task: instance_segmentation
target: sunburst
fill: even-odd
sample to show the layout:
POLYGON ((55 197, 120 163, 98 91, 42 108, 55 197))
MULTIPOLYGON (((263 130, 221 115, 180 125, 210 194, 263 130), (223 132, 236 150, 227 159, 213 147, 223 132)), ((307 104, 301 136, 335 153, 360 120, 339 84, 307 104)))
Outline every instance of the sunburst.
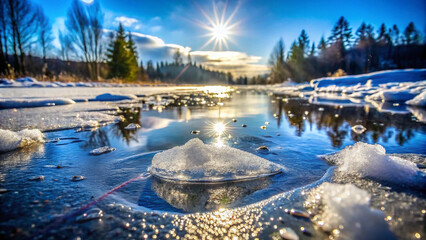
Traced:
POLYGON ((209 32, 203 36, 210 37, 209 40, 200 48, 203 49, 209 45, 213 44, 213 50, 222 50, 224 46, 225 48, 229 48, 228 42, 235 43, 231 36, 236 35, 236 28, 240 23, 241 21, 233 22, 234 17, 239 9, 240 3, 239 1, 235 8, 229 16, 227 16, 227 12, 228 2, 226 2, 221 10, 221 12, 219 15, 219 10, 214 0, 213 1, 213 16, 209 16, 204 10, 200 8, 201 12, 206 19, 208 23, 200 22, 198 24, 209 32))

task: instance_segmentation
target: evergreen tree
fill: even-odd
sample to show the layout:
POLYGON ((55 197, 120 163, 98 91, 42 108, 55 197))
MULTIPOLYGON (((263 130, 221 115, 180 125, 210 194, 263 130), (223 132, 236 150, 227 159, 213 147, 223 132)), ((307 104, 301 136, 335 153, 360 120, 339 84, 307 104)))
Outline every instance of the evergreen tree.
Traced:
POLYGON ((299 47, 301 52, 305 55, 308 55, 309 41, 310 43, 309 38, 305 30, 303 29, 298 39, 298 47, 299 47))
POLYGON ((391 39, 386 27, 384 23, 382 23, 380 27, 378 32, 378 36, 376 40, 377 40, 378 43, 384 45, 389 44, 391 43, 391 39))
POLYGON ((311 57, 315 55, 315 48, 316 50, 315 46, 315 42, 313 42, 312 45, 309 55, 311 57))
POLYGON ((286 73, 284 57, 284 43, 282 39, 280 39, 274 48, 271 54, 269 61, 269 63, 271 71, 271 78, 273 83, 277 83, 285 81, 288 77, 288 74, 286 73))
POLYGON ((327 45, 323 36, 322 36, 319 43, 318 48, 319 49, 321 54, 323 54, 325 51, 327 47, 327 45))
POLYGON ((154 68, 153 63, 150 59, 147 63, 146 71, 150 79, 155 79, 156 77, 156 72, 154 68))
POLYGON ((347 20, 342 16, 335 25, 332 30, 331 36, 329 38, 329 42, 331 43, 340 42, 344 47, 349 45, 352 35, 352 31, 347 20))
POLYGON ((138 61, 138 57, 137 48, 134 41, 133 40, 130 31, 128 35, 127 48, 129 56, 129 71, 127 79, 130 80, 135 80, 139 70, 137 62, 138 61))
POLYGON ((109 70, 109 77, 114 78, 118 78, 127 79, 129 76, 131 62, 132 60, 130 56, 128 48, 128 44, 126 40, 125 32, 122 24, 120 23, 114 40, 110 44, 107 53, 109 70))
POLYGON ((400 43, 400 31, 396 24, 394 24, 392 28, 391 36, 393 40, 394 45, 399 45, 400 43))
POLYGON ((174 61, 174 63, 177 67, 178 66, 182 65, 182 55, 179 49, 180 48, 177 48, 175 53, 173 57, 174 61))
POLYGON ((419 43, 419 34, 413 22, 410 22, 409 24, 404 31, 405 43, 405 44, 409 45, 411 44, 415 44, 419 43))

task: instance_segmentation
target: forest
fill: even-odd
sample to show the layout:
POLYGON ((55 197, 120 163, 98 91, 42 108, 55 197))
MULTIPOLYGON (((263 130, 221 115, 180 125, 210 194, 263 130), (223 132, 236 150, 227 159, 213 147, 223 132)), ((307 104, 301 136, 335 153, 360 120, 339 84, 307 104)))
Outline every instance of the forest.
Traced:
POLYGON ((292 42, 289 51, 285 55, 285 45, 282 39, 279 40, 273 49, 269 61, 271 72, 268 79, 259 77, 253 79, 251 83, 280 83, 289 79, 295 82, 303 82, 320 77, 350 75, 366 73, 383 70, 391 69, 422 68, 426 68, 426 46, 424 38, 416 27, 414 23, 410 22, 402 32, 396 24, 388 28, 385 23, 381 24, 376 33, 373 26, 369 24, 363 23, 356 30, 354 35, 347 19, 342 16, 338 20, 331 31, 331 35, 326 39, 323 36, 316 47, 315 43, 310 44, 309 36, 305 30, 302 30, 298 39, 292 42))

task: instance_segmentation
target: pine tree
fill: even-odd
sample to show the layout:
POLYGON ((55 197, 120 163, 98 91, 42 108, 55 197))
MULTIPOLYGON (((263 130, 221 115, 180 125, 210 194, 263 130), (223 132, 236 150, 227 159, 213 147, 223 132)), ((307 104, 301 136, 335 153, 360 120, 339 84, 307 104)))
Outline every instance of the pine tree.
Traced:
POLYGON ((406 44, 408 45, 413 44, 417 44, 419 41, 419 34, 413 22, 410 22, 409 24, 404 31, 405 43, 406 44))
POLYGON ((125 39, 126 38, 123 26, 121 22, 116 33, 115 39, 111 42, 107 51, 108 62, 109 70, 109 78, 119 78, 126 79, 129 77, 130 67, 131 62, 129 56, 129 52, 127 47, 128 45, 125 39))
POLYGON ((321 54, 323 54, 325 51, 327 47, 327 45, 323 36, 322 36, 319 43, 318 48, 319 49, 321 54))
POLYGON ((329 38, 329 42, 332 43, 339 42, 343 44, 343 46, 349 46, 352 35, 352 31, 347 20, 342 16, 335 25, 332 30, 331 36, 329 38))
POLYGON ((309 38, 305 30, 303 29, 298 39, 298 47, 299 47, 301 52, 305 55, 308 55, 309 40, 309 38))
POLYGON ((132 36, 130 32, 129 33, 128 35, 127 48, 129 52, 129 69, 128 80, 135 80, 139 70, 137 62, 138 61, 138 57, 137 48, 132 38, 132 36))
POLYGON ((384 23, 382 23, 378 32, 377 42, 380 44, 387 44, 391 43, 391 39, 386 27, 384 23))

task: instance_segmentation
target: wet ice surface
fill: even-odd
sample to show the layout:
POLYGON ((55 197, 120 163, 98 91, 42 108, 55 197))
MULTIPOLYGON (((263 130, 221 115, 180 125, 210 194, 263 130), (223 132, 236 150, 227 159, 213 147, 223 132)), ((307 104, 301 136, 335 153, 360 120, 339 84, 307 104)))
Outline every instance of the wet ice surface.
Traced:
MULTIPOLYGON (((409 113, 399 114, 380 112, 370 105, 366 106, 314 105, 303 99, 252 92, 235 92, 231 99, 223 99, 220 108, 217 101, 201 95, 181 96, 178 101, 165 107, 159 103, 171 102, 169 96, 147 98, 145 106, 140 102, 79 102, 71 105, 46 107, 35 109, 0 110, 0 128, 19 130, 32 124, 46 126, 43 130, 52 130, 64 120, 50 120, 61 112, 69 113, 65 120, 74 121, 76 114, 105 114, 91 120, 99 122, 110 116, 116 121, 107 125, 79 130, 85 119, 67 130, 44 132, 47 142, 0 155, 0 188, 9 190, 0 194, 0 235, 7 238, 16 237, 22 238, 34 236, 41 239, 51 236, 57 238, 154 238, 202 236, 220 237, 237 235, 243 238, 279 238, 279 229, 290 228, 302 239, 325 239, 329 233, 320 229, 315 216, 327 216, 328 212, 317 211, 306 205, 309 196, 324 182, 343 184, 350 183, 369 194, 371 200, 366 209, 372 208, 381 211, 393 235, 404 239, 424 236, 425 196, 418 189, 342 173, 316 156, 336 152, 359 141, 381 144, 385 149, 386 154, 415 162, 423 172, 424 158, 425 126, 409 113), (249 181, 205 185, 193 184, 179 184, 150 177, 146 179, 132 181, 83 211, 75 211, 117 186, 147 171, 156 153, 184 144, 194 138, 199 138, 205 143, 219 143, 256 155, 286 168, 286 173, 249 181), (89 155, 89 151, 104 146, 114 147, 116 151, 98 156, 89 155), (311 212, 310 219, 289 214, 292 209, 311 212), (352 126, 361 125, 367 129, 361 133, 353 132, 352 126), (43 175, 45 180, 29 181, 28 178, 43 175), (142 127, 134 129, 125 129, 132 123, 142 127), (215 126, 219 121, 226 126, 224 130, 215 126), (84 177, 82 181, 72 181, 73 176, 84 177), (270 151, 256 150, 265 145, 270 151), (217 130, 221 130, 221 137, 217 137, 217 130), (199 135, 190 133, 199 129, 199 135), (421 155, 408 155, 404 153, 415 153, 421 155), (36 118, 46 118, 46 122, 36 118), (54 227, 46 228, 54 222, 54 227)), ((387 233, 377 227, 376 234, 387 233)))
POLYGON ((152 164, 149 170, 154 176, 169 180, 191 182, 214 182, 244 180, 264 177, 282 172, 282 167, 258 156, 225 145, 211 144, 204 144, 200 139, 196 138, 188 141, 185 145, 176 147, 157 154, 153 157, 152 164))

